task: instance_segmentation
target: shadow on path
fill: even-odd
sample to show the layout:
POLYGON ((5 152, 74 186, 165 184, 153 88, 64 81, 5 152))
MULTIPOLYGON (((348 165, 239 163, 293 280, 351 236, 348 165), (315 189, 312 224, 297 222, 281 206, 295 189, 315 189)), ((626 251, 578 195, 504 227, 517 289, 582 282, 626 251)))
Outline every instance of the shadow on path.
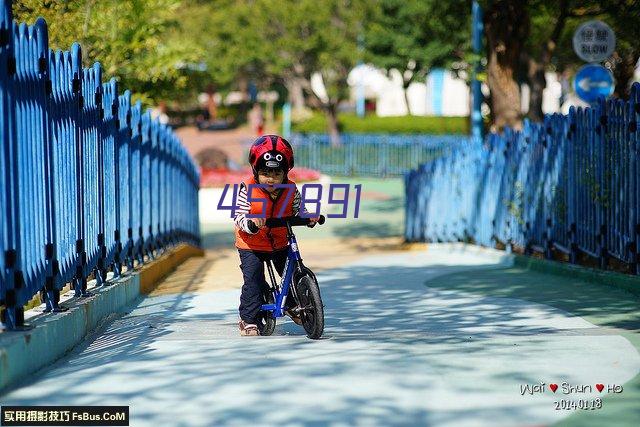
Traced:
MULTIPOLYGON (((490 270, 457 273, 429 281, 426 286, 434 289, 453 290, 477 294, 486 297, 517 298, 552 306, 571 313, 605 329, 599 329, 604 333, 612 333, 611 328, 634 345, 636 350, 640 350, 640 301, 636 295, 609 286, 586 283, 576 279, 533 272, 517 268, 490 270)), ((559 424, 566 426, 636 425, 640 417, 640 375, 636 375, 633 379, 624 384, 624 391, 619 394, 606 394, 603 409, 595 412, 577 412, 559 424)), ((576 363, 592 356, 588 353, 576 355, 576 363)), ((600 380, 606 383, 607 377, 600 380)))
POLYGON ((524 301, 516 293, 498 296, 482 295, 482 281, 465 282, 492 274, 514 274, 508 270, 490 271, 493 262, 476 255, 461 255, 433 251, 428 254, 406 253, 379 256, 318 274, 326 307, 326 338, 317 341, 307 340, 300 328, 287 321, 279 325, 277 337, 239 338, 235 325, 239 290, 159 296, 140 302, 129 314, 109 325, 103 332, 24 387, 2 398, 5 404, 131 405, 132 425, 200 425, 329 425, 522 425, 550 423, 568 415, 554 410, 551 395, 535 399, 519 395, 519 385, 559 377, 575 383, 595 380, 594 372, 611 381, 624 381, 640 369, 640 359, 624 339, 613 332, 600 331, 588 322, 552 307, 524 301), (586 346, 590 349, 589 363, 574 363, 586 346))

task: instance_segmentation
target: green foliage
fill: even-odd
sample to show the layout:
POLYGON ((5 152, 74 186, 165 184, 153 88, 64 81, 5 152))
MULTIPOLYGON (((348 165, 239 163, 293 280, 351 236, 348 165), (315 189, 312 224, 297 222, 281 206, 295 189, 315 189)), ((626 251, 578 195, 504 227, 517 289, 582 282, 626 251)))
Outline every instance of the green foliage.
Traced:
MULTIPOLYGON (((338 118, 341 126, 341 131, 347 133, 372 133, 425 134, 467 134, 469 130, 468 117, 446 117, 424 116, 382 117, 371 115, 360 118, 353 114, 339 114, 338 118)), ((316 112, 311 119, 302 122, 293 124, 292 131, 302 133, 326 133, 326 117, 316 112)))
POLYGON ((86 67, 98 61, 103 67, 105 80, 116 76, 121 88, 132 90, 138 98, 148 102, 184 97, 193 91, 194 75, 199 74, 190 69, 190 65, 198 62, 202 53, 186 34, 179 31, 179 25, 181 0, 130 0, 125 2, 118 0, 50 0, 46 1, 20 0, 13 4, 14 19, 33 23, 38 16, 42 16, 48 21, 50 46, 55 49, 68 50, 74 40, 80 42, 83 49, 83 62, 86 67))
MULTIPOLYGON (((585 63, 574 53, 572 42, 573 35, 578 26, 589 20, 598 19, 607 23, 614 31, 616 35, 616 50, 619 56, 623 56, 634 50, 638 52, 637 41, 640 37, 640 3, 635 0, 611 0, 607 1, 595 0, 567 0, 566 17, 566 22, 560 34, 552 63, 559 70, 577 68, 585 63)), ((561 12, 561 3, 554 0, 534 0, 529 3, 530 25, 530 35, 527 41, 527 50, 533 55, 538 56, 547 43, 561 12)))
POLYGON ((407 71, 410 78, 405 77, 406 84, 417 78, 423 78, 432 67, 451 67, 457 70, 462 66, 461 62, 470 51, 470 29, 471 25, 470 4, 465 0, 442 1, 436 0, 381 0, 372 19, 366 26, 365 45, 367 50, 366 59, 382 69, 396 68, 402 72, 407 71))
POLYGON ((85 14, 85 9, 90 7, 85 0, 72 0, 66 1, 44 0, 15 0, 12 4, 13 17, 15 21, 20 22, 26 21, 29 24, 33 24, 38 17, 43 17, 46 21, 48 25, 49 35, 49 44, 54 49, 68 49, 75 40, 79 42, 88 24, 85 14))
POLYGON ((219 85, 228 85, 252 72, 258 74, 262 72, 267 64, 266 58, 273 58, 275 53, 260 29, 266 27, 263 8, 258 5, 252 10, 252 2, 246 1, 220 0, 207 4, 201 4, 195 7, 189 17, 183 21, 183 29, 192 33, 197 43, 205 52, 205 60, 209 73, 219 85))
POLYGON ((276 2, 265 0, 244 0, 240 1, 220 0, 208 6, 208 20, 193 24, 198 28, 206 28, 206 37, 201 40, 206 52, 208 66, 217 83, 226 84, 240 80, 255 79, 264 87, 296 77, 308 80, 313 72, 321 72, 329 95, 333 99, 344 99, 347 93, 346 76, 357 62, 357 51, 356 40, 360 21, 364 19, 369 9, 368 2, 361 0, 325 0, 320 6, 316 0, 285 0, 276 2))
POLYGON ((240 90, 245 89, 249 81, 256 82, 260 89, 266 89, 278 84, 290 87, 293 81, 307 94, 307 100, 311 106, 321 108, 328 114, 332 114, 340 101, 348 98, 349 92, 347 77, 358 61, 357 39, 363 23, 372 12, 375 3, 365 0, 285 0, 278 1, 261 0, 220 0, 211 4, 206 30, 209 40, 203 40, 211 74, 217 83, 229 86, 233 81, 240 90), (319 73, 322 77, 327 97, 315 93, 311 88, 311 80, 314 73, 319 73))
POLYGON ((516 181, 514 187, 514 191, 511 199, 505 198, 503 202, 507 208, 507 210, 512 217, 517 221, 520 226, 525 226, 524 215, 524 202, 523 198, 524 192, 524 185, 521 181, 516 181))

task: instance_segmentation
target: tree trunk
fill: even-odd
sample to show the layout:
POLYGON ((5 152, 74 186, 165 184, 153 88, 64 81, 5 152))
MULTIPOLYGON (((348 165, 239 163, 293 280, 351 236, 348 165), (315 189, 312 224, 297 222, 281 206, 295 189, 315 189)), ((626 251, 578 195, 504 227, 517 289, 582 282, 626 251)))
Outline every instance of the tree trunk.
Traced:
POLYGON ((242 100, 239 106, 239 115, 241 122, 245 122, 245 123, 249 122, 248 118, 249 106, 249 94, 248 90, 249 82, 245 76, 238 77, 238 89, 242 94, 242 100))
POLYGON ((541 122, 544 118, 544 114, 542 109, 543 99, 543 92, 546 87, 546 81, 545 72, 551 61, 554 52, 561 34, 564 29, 569 12, 569 0, 561 0, 559 3, 559 14, 553 29, 542 51, 539 59, 529 58, 528 63, 528 79, 530 90, 529 110, 528 116, 531 120, 541 122))
POLYGON ((616 55, 618 60, 613 71, 616 84, 615 86, 614 95, 622 99, 628 99, 630 95, 630 84, 634 76, 635 68, 638 61, 640 52, 632 51, 620 56, 616 55))
POLYGON ((338 101, 333 101, 330 99, 328 103, 322 101, 315 92, 311 89, 310 79, 299 79, 303 89, 306 90, 309 96, 308 100, 311 106, 315 108, 320 108, 325 114, 327 121, 327 128, 331 143, 334 146, 340 145, 341 143, 337 114, 337 109, 338 101))
POLYGON ((544 118, 543 108, 542 110, 543 102, 543 92, 546 87, 545 65, 538 62, 530 57, 528 67, 528 80, 530 91, 529 107, 528 116, 530 120, 537 122, 542 122, 544 118))
POLYGON ((337 146, 341 144, 341 142, 337 116, 336 105, 332 103, 326 104, 323 107, 327 120, 327 128, 332 146, 337 146))
POLYGON ((407 108, 407 111, 409 116, 413 115, 412 113, 408 95, 408 88, 411 82, 404 81, 403 84, 403 91, 406 104, 407 108))
POLYGON ((487 80, 491 95, 493 130, 500 131, 507 126, 517 129, 521 128, 520 90, 517 73, 521 51, 524 47, 524 41, 528 33, 528 26, 527 2, 523 0, 500 0, 492 3, 485 15, 484 21, 488 53, 487 80))
POLYGON ((493 62, 490 58, 488 69, 488 84, 490 89, 493 109, 491 112, 493 121, 492 130, 500 132, 507 126, 516 129, 521 128, 520 88, 514 78, 513 68, 499 65, 494 58, 493 62))
POLYGON ((305 100, 303 90, 303 86, 298 78, 294 78, 287 80, 286 85, 289 95, 290 102, 292 103, 292 109, 295 114, 300 114, 305 108, 305 100))

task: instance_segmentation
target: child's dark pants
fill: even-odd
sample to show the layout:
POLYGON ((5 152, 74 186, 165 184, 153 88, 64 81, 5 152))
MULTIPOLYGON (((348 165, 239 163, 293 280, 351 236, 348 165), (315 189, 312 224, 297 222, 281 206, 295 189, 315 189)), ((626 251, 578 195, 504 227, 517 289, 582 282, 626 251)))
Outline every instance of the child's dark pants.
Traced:
POLYGON ((272 252, 260 252, 243 249, 238 249, 241 262, 240 268, 243 274, 244 282, 241 293, 239 310, 241 319, 247 323, 252 324, 256 324, 261 305, 264 303, 262 291, 267 285, 265 274, 264 261, 271 259, 277 272, 281 277, 284 273, 284 268, 288 251, 288 247, 284 249, 272 252))

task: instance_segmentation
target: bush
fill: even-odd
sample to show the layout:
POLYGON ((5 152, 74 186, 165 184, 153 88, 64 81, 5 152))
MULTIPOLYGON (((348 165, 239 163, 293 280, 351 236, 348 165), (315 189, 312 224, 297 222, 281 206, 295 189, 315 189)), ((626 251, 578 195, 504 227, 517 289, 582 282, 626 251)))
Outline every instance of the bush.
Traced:
MULTIPOLYGON (((190 109, 181 109, 171 110, 167 113, 170 119, 171 125, 176 128, 178 127, 197 124, 199 120, 203 120, 208 113, 202 108, 192 108, 190 109)), ((225 120, 236 125, 241 124, 246 122, 246 113, 242 113, 241 105, 219 105, 217 108, 217 120, 225 120)))
POLYGON ((208 148, 201 151, 196 154, 195 159, 198 165, 203 169, 226 169, 228 166, 228 155, 224 151, 214 148, 208 148))
MULTIPOLYGON (((469 134, 469 117, 410 116, 394 117, 380 117, 373 115, 368 115, 363 118, 359 118, 354 114, 338 114, 340 132, 348 133, 366 133, 431 134, 469 134)), ((292 124, 292 131, 299 133, 327 133, 327 123, 324 114, 317 112, 310 119, 292 124)))

